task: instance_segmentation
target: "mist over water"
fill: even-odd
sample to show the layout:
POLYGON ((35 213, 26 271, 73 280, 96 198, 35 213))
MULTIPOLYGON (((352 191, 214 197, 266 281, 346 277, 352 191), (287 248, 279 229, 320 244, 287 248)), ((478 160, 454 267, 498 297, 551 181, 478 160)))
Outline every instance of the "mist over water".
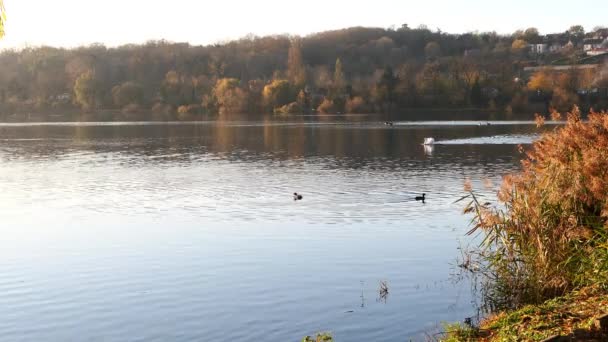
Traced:
POLYGON ((452 203, 462 195, 464 179, 471 178, 474 187, 491 198, 493 191, 482 184, 499 184, 501 175, 519 169, 517 145, 530 143, 539 133, 528 121, 504 125, 451 124, 447 122, 398 123, 390 127, 364 117, 353 116, 345 120, 331 117, 324 121, 302 118, 290 121, 214 121, 180 124, 0 124, 0 234, 0 335, 3 341, 43 340, 164 341, 169 340, 268 341, 295 341, 318 331, 332 331, 336 340, 394 341, 420 338, 444 321, 459 321, 476 313, 468 282, 453 283, 451 277, 460 244, 466 244, 467 218, 461 214, 462 205, 452 203), (388 297, 379 298, 379 281, 388 281, 388 297), (435 137, 437 145, 426 149, 421 145, 424 137, 435 137), (304 195, 302 201, 292 201, 293 191, 304 195), (423 193, 428 197, 424 204, 413 199, 423 193))

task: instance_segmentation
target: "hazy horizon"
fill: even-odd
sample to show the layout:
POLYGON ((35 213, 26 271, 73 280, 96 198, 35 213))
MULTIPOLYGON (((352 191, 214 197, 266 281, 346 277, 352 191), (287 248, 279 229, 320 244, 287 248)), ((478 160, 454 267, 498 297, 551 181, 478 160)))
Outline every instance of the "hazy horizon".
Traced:
POLYGON ((222 2, 204 3, 182 0, 173 1, 170 6, 158 0, 87 2, 75 0, 58 0, 51 2, 39 0, 4 0, 8 16, 5 39, 0 40, 0 49, 43 45, 67 48, 100 43, 110 46, 144 43, 151 40, 165 40, 173 42, 185 42, 195 45, 206 45, 238 39, 252 34, 258 36, 289 34, 303 36, 319 32, 358 26, 369 27, 398 27, 406 23, 413 28, 423 25, 434 31, 438 29, 448 33, 483 32, 495 31, 500 34, 509 34, 520 28, 535 27, 542 33, 562 32, 572 25, 583 25, 587 31, 604 23, 601 8, 607 6, 601 1, 590 1, 579 9, 558 1, 542 1, 531 4, 518 0, 505 3, 489 4, 480 0, 469 0, 466 4, 435 0, 423 2, 380 0, 374 1, 372 5, 362 1, 345 3, 314 0, 301 4, 287 6, 277 0, 271 0, 255 3, 238 0, 222 2), (512 18, 508 22, 503 18, 512 18))

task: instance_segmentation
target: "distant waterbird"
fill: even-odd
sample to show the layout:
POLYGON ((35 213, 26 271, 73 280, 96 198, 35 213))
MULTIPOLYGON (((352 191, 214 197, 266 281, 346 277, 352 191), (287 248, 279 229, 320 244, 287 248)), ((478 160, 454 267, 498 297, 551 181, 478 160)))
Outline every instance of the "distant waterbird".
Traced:
POLYGON ((425 203, 425 195, 427 194, 423 193, 422 196, 416 196, 415 199, 417 201, 423 201, 421 202, 425 203))
POLYGON ((393 126, 393 122, 387 121, 383 123, 388 126, 393 126))
POLYGON ((302 195, 297 193, 298 192, 294 192, 293 195, 294 202, 295 201, 304 199, 303 198, 303 196, 302 195))
POLYGON ((424 145, 433 145, 435 143, 435 139, 432 137, 426 137, 428 138, 424 138, 423 146, 424 145))

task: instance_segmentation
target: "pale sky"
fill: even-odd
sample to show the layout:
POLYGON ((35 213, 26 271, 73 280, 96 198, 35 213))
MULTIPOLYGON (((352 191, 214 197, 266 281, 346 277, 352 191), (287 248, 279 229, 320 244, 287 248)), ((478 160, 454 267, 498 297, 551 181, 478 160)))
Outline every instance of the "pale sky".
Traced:
POLYGON ((496 31, 500 33, 511 33, 516 30, 534 26, 544 33, 565 31, 571 25, 580 24, 590 31, 594 26, 608 25, 608 0, 571 1, 525 0, 504 0, 500 1, 484 0, 381 0, 365 1, 303 0, 299 1, 279 0, 225 0, 209 1, 175 0, 170 1, 148 0, 4 0, 8 18, 5 38, 0 41, 0 49, 15 47, 47 45, 69 47, 94 43, 103 43, 110 46, 162 39, 178 42, 189 42, 193 44, 208 44, 242 37, 251 33, 258 35, 287 33, 301 35, 327 30, 353 26, 398 27, 405 22, 412 28, 424 23, 432 30, 439 28, 443 31, 453 33, 476 31, 496 31))

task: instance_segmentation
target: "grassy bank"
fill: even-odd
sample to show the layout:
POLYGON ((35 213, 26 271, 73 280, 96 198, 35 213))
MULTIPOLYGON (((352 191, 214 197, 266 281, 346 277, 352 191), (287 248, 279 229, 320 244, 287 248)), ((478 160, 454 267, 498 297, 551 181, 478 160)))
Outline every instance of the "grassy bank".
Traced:
POLYGON ((604 330, 606 325, 601 319, 608 311, 608 292, 592 287, 582 289, 573 291, 563 296, 554 298, 538 305, 526 305, 519 309, 506 312, 501 312, 482 321, 479 327, 472 327, 459 324, 450 325, 446 327, 447 336, 442 340, 447 342, 461 341, 542 341, 551 337, 560 336, 565 340, 588 341, 608 341, 608 333, 604 330))

